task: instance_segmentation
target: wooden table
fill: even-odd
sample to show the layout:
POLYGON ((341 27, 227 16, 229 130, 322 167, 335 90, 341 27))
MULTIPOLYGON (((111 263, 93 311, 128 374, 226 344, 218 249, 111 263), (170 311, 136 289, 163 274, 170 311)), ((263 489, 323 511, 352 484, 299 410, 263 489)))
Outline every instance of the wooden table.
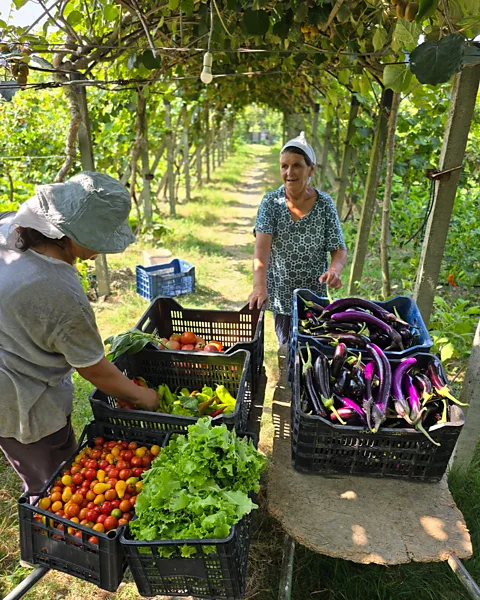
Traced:
MULTIPOLYGON (((459 559, 472 556, 472 544, 463 516, 452 498, 445 478, 438 483, 424 483, 390 479, 334 475, 324 476, 303 474, 295 471, 291 465, 290 438, 290 408, 291 392, 286 379, 286 347, 279 350, 279 379, 274 396, 272 410, 275 431, 272 458, 268 475, 268 510, 280 522, 286 533, 280 598, 290 597, 292 563, 295 541, 321 554, 365 564, 372 563, 390 565, 414 562, 429 562, 448 561, 457 574, 459 569, 470 578, 459 559)), ((474 584, 474 598, 480 598, 480 589, 474 584)))

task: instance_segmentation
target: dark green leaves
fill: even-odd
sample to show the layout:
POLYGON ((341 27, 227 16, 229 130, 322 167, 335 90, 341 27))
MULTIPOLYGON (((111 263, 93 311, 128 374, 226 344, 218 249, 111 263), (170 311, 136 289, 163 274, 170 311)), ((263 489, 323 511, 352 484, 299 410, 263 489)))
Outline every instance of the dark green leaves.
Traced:
POLYGON ((27 2, 29 0, 13 0, 15 6, 17 10, 24 6, 27 2))
POLYGON ((142 331, 133 329, 115 336, 111 336, 104 341, 105 346, 111 346, 106 358, 113 361, 124 354, 134 354, 142 350, 148 343, 152 343, 158 346, 159 340, 156 336, 142 332, 142 331))
POLYGON ((160 64, 160 59, 158 57, 154 57, 152 52, 149 48, 148 50, 144 51, 141 58, 143 64, 147 69, 152 70, 159 68, 161 63, 160 64))
POLYGON ((67 20, 70 25, 74 26, 82 22, 83 18, 82 14, 79 10, 75 10, 71 12, 67 15, 67 20))
POLYGON ((441 39, 437 42, 425 42, 417 47, 410 55, 410 61, 411 69, 421 83, 433 85, 446 82, 456 73, 461 70, 462 66, 466 42, 462 36, 457 34, 451 34, 441 39))
POLYGON ((253 10, 249 9, 244 12, 243 19, 243 24, 246 32, 252 35, 263 35, 269 30, 270 20, 268 14, 263 10, 253 10))

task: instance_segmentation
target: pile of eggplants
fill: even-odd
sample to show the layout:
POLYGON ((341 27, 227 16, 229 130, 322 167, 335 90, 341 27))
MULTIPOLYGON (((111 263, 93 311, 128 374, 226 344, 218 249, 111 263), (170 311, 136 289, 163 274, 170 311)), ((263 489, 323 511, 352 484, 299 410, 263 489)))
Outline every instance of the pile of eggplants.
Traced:
POLYGON ((438 445, 426 431, 430 426, 449 421, 451 403, 466 406, 455 398, 445 378, 443 368, 438 357, 431 355, 426 365, 420 365, 414 356, 402 359, 393 371, 390 363, 382 349, 374 343, 366 343, 368 357, 364 361, 360 355, 348 351, 345 343, 341 342, 336 346, 333 358, 329 359, 321 351, 316 350, 317 358, 313 361, 309 344, 299 351, 302 362, 301 409, 304 413, 323 417, 335 424, 361 426, 374 434, 381 428, 414 428, 424 434, 433 444, 438 445))
POLYGON ((353 297, 336 300, 324 307, 312 301, 308 301, 299 296, 306 308, 306 319, 299 321, 299 333, 313 337, 324 344, 334 346, 338 343, 345 343, 348 347, 365 349, 368 343, 372 343, 384 350, 403 350, 419 343, 420 333, 418 327, 403 320, 396 314, 390 312, 368 300, 353 297))

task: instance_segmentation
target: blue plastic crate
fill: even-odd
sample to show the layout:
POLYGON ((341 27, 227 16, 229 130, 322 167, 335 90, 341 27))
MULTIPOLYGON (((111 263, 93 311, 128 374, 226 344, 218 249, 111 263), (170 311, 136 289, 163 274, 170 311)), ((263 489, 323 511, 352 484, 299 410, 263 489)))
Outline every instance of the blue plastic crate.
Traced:
POLYGON ((145 267, 138 265, 136 267, 136 277, 137 293, 146 299, 151 300, 157 296, 172 297, 195 292, 195 267, 191 264, 181 259, 175 258, 168 264, 145 267))
MULTIPOLYGON (((418 328, 420 335, 418 343, 404 350, 395 350, 385 351, 386 356, 390 359, 396 359, 406 357, 418 352, 429 352, 433 344, 417 305, 412 298, 404 296, 398 296, 384 302, 374 300, 374 303, 393 313, 395 307, 402 319, 418 328)), ((295 354, 298 343, 302 345, 315 338, 298 333, 298 322, 306 318, 305 314, 306 310, 303 301, 298 297, 299 293, 305 300, 313 301, 322 306, 327 306, 330 302, 328 298, 318 296, 310 290, 302 289, 294 290, 293 301, 292 330, 289 345, 289 382, 293 382, 293 374, 295 354)), ((334 352, 334 347, 320 344, 325 354, 331 356, 334 352)), ((356 353, 367 354, 366 350, 354 349, 356 353)))

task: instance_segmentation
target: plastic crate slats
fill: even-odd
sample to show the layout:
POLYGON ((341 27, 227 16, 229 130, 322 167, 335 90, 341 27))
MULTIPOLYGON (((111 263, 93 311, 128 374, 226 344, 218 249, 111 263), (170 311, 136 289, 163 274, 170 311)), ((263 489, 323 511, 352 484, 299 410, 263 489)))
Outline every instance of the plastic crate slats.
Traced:
MULTIPOLYGON (((361 427, 334 425, 319 417, 302 413, 300 406, 300 390, 301 374, 300 357, 296 351, 292 406, 292 463, 295 469, 302 472, 317 473, 343 473, 381 477, 393 477, 423 481, 438 481, 443 476, 463 425, 462 420, 444 425, 430 432, 433 438, 440 443, 441 447, 433 446, 423 434, 412 429, 394 429, 382 428, 377 434, 373 434, 361 427)), ((314 360, 318 351, 324 349, 318 341, 313 339, 309 342, 314 360)), ((426 353, 415 353, 419 366, 425 365, 430 356, 426 353)), ((401 359, 389 359, 392 366, 398 365, 401 359)))
POLYGON ((169 264, 145 267, 138 265, 136 267, 136 277, 137 293, 141 296, 150 300, 158 296, 172 297, 188 293, 193 293, 195 290, 195 267, 189 263, 175 257, 169 264))

